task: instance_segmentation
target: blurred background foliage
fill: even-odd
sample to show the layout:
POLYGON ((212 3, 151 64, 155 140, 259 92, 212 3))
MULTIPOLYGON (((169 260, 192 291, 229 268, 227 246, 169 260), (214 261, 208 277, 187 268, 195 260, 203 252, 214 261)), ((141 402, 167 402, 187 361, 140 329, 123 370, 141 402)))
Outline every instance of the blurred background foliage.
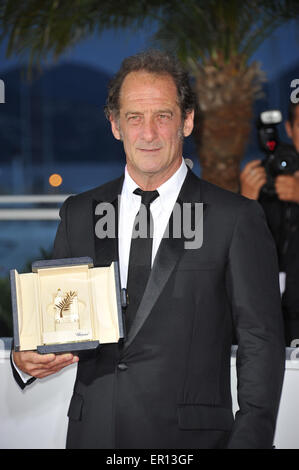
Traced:
POLYGON ((106 28, 119 28, 130 27, 135 30, 142 27, 146 21, 152 21, 157 29, 152 43, 176 54, 192 75, 198 99, 199 114, 194 134, 202 177, 207 180, 232 191, 239 191, 239 164, 243 157, 250 131, 253 112, 253 104, 259 93, 264 76, 257 63, 249 63, 252 55, 264 40, 277 28, 288 21, 299 17, 299 0, 191 0, 106 0, 3 0, 0 4, 0 24, 2 32, 0 40, 8 37, 7 55, 14 53, 27 55, 29 67, 33 64, 40 64, 43 59, 59 57, 64 51, 93 33, 100 33, 106 28))

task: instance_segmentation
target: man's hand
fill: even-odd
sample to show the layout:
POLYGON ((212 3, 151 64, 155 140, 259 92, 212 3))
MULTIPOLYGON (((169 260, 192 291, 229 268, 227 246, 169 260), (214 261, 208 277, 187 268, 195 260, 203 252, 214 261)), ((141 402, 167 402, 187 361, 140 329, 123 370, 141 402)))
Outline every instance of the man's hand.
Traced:
POLYGON ((299 170, 292 175, 280 175, 276 177, 275 183, 275 187, 277 195, 280 200, 299 203, 299 170))
POLYGON ((240 191, 242 195, 248 198, 256 200, 258 199, 260 191, 262 187, 267 181, 266 171, 262 165, 260 160, 253 160, 246 165, 240 175, 240 182, 241 186, 240 191))
POLYGON ((73 363, 78 362, 79 358, 70 353, 58 355, 52 354, 48 354, 42 355, 33 351, 17 352, 13 351, 13 358, 16 365, 20 370, 36 378, 43 378, 47 376, 59 372, 63 368, 73 363))

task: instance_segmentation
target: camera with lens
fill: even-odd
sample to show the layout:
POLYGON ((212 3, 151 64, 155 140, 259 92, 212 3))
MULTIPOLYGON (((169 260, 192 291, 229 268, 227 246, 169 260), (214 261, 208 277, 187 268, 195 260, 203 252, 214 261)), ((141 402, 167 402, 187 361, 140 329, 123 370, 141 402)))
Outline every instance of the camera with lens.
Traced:
POLYGON ((290 175, 299 170, 299 155, 293 145, 286 144, 279 141, 277 126, 282 120, 282 116, 280 110, 271 110, 260 113, 258 124, 258 131, 259 143, 266 156, 262 162, 265 169, 267 177, 267 182, 260 191, 269 196, 275 196, 276 194, 274 182, 276 177, 281 174, 290 175))

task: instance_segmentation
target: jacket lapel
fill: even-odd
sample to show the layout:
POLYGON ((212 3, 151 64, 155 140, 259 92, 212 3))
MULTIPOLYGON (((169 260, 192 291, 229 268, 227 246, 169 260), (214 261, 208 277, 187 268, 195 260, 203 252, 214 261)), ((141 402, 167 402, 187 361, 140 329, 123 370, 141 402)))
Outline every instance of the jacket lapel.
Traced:
MULTIPOLYGON (((159 296, 163 290, 175 267, 185 250, 185 241, 184 232, 181 224, 181 232, 182 236, 178 238, 171 237, 171 230, 173 219, 173 213, 169 219, 168 227, 165 233, 170 233, 170 237, 164 237, 160 244, 144 294, 124 345, 124 350, 130 346, 137 334, 149 315, 159 296)), ((188 202, 191 203, 200 202, 200 181, 189 169, 187 175, 183 184, 177 201, 182 209, 182 204, 188 202)))
POLYGON ((118 221, 119 197, 121 193, 124 176, 103 187, 102 191, 92 200, 93 227, 94 241, 94 266, 109 266, 112 261, 118 261, 119 257, 118 252, 118 221), (107 236, 103 238, 103 235, 106 231, 107 236))

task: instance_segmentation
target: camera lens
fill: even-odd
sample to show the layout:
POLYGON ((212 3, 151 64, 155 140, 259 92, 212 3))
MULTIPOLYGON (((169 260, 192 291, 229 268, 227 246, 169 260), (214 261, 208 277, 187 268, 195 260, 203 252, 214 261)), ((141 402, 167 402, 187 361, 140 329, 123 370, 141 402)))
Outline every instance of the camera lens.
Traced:
POLYGON ((282 160, 280 163, 280 165, 279 165, 282 170, 285 170, 286 169, 288 164, 286 160, 282 160))

